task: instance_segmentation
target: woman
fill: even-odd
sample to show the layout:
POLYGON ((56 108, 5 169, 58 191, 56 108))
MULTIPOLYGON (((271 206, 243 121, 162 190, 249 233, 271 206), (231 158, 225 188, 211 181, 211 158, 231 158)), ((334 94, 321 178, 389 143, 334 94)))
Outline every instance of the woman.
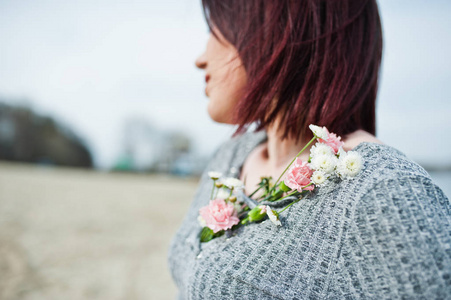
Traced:
MULTIPOLYGON (((180 299, 262 299, 413 298, 442 299, 451 297, 451 274, 450 208, 448 199, 432 181, 426 171, 392 147, 382 144, 375 136, 375 104, 382 49, 382 33, 377 6, 374 0, 333 1, 203 0, 203 6, 211 34, 205 51, 196 61, 196 66, 206 71, 208 110, 212 119, 218 122, 238 125, 237 135, 220 147, 206 169, 191 207, 172 243, 169 255, 170 268, 179 290, 180 299), (208 204, 212 185, 206 171, 218 171, 245 181, 245 193, 253 191, 262 176, 278 177, 291 160, 312 137, 308 130, 308 124, 318 124, 343 137, 344 149, 359 152, 365 161, 362 171, 354 180, 334 180, 280 214, 281 228, 267 222, 240 227, 232 236, 225 235, 201 244, 199 238, 201 227, 197 221, 200 208, 208 204), (256 132, 242 134, 250 123, 256 123, 256 132)), ((309 159, 307 150, 301 157, 305 161, 309 159)), ((278 204, 270 203, 276 209, 278 204)))

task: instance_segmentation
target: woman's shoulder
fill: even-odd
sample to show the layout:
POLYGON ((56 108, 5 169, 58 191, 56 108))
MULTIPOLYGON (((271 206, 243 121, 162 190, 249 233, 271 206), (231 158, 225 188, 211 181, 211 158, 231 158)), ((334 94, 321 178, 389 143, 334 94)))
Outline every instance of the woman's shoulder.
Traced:
POLYGON ((372 177, 382 179, 393 176, 396 177, 413 175, 411 176, 424 176, 429 178, 429 174, 421 166, 410 159, 403 153, 397 149, 384 143, 368 132, 362 130, 358 130, 345 136, 343 149, 347 151, 352 150, 360 153, 365 160, 364 170, 367 176, 371 174, 372 177))
POLYGON ((340 179, 336 176, 329 184, 319 188, 317 196, 327 198, 331 195, 338 195, 343 199, 347 199, 352 206, 356 205, 372 191, 380 189, 385 183, 389 182, 391 187, 399 193, 408 192, 403 187, 406 180, 413 182, 432 184, 432 179, 425 169, 415 162, 407 157, 404 153, 393 147, 385 144, 369 142, 361 142, 351 150, 360 154, 363 160, 362 169, 358 175, 351 179, 340 179))
POLYGON ((403 153, 394 147, 384 144, 363 142, 352 150, 360 153, 364 161, 363 167, 361 172, 356 179, 355 185, 362 187, 361 191, 361 195, 367 196, 371 194, 374 196, 379 193, 382 198, 387 199, 389 196, 396 197, 416 195, 420 197, 423 195, 424 197, 433 195, 435 197, 447 199, 439 187, 434 182, 426 170, 417 163, 410 159, 403 153), (431 190, 436 192, 431 194, 431 190))
POLYGON ((392 179, 398 179, 407 177, 416 178, 423 178, 431 180, 431 178, 427 171, 417 163, 410 159, 403 153, 394 147, 385 144, 366 142, 362 142, 352 150, 361 154, 364 162, 362 171, 359 177, 360 184, 364 184, 370 187, 378 184, 379 182, 392 179))
POLYGON ((432 179, 426 170, 417 163, 410 159, 403 153, 395 148, 384 144, 372 143, 365 142, 360 144, 352 150, 361 154, 364 161, 363 167, 361 173, 350 182, 343 185, 345 188, 340 189, 344 198, 349 199, 356 212, 355 217, 366 214, 375 210, 382 212, 381 207, 385 207, 385 209, 396 210, 403 209, 403 205, 416 205, 423 208, 440 206, 449 216, 449 201, 446 196, 440 188, 432 179))
MULTIPOLYGON (((365 167, 356 179, 356 184, 362 183, 366 185, 353 204, 353 208, 346 217, 349 226, 346 230, 342 254, 337 264, 337 272, 353 272, 358 279, 356 284, 365 287, 369 295, 397 295, 403 298, 445 298, 451 292, 448 271, 451 265, 447 252, 451 244, 450 236, 451 226, 450 204, 443 192, 432 180, 428 173, 419 165, 406 157, 403 153, 390 146, 364 142, 355 148, 365 160, 365 167), (415 274, 405 278, 404 274, 415 274)), ((342 285, 338 290, 346 291, 352 288, 347 282, 337 281, 337 285, 342 285)))

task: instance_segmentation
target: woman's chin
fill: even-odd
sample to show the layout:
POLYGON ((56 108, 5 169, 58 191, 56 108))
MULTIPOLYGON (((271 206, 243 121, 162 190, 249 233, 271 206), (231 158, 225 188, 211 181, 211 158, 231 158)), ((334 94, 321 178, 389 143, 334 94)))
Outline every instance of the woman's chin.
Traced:
POLYGON ((212 89, 208 91, 210 92, 209 101, 207 106, 207 110, 209 115, 212 120, 219 123, 230 124, 236 124, 232 121, 234 120, 233 114, 238 101, 237 102, 238 97, 234 97, 234 95, 230 94, 224 95, 224 91, 220 91, 216 89, 212 89))
POLYGON ((213 120, 214 122, 228 124, 230 123, 226 121, 223 116, 217 115, 218 114, 213 114, 209 112, 209 115, 212 121, 213 120))
POLYGON ((212 108, 211 109, 209 105, 208 109, 208 113, 210 117, 214 122, 226 124, 233 124, 232 119, 230 114, 227 114, 216 109, 212 108))

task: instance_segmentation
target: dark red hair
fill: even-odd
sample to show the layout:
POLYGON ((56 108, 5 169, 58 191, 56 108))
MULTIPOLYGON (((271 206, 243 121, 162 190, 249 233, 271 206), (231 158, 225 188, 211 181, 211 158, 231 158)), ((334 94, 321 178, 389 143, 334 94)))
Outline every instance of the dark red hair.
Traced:
POLYGON ((280 127, 283 131, 283 138, 290 137, 297 139, 311 136, 307 125, 312 124, 324 126, 339 135, 345 135, 358 129, 363 129, 375 135, 375 107, 378 84, 378 77, 382 54, 382 30, 376 0, 202 0, 204 12, 210 31, 214 27, 219 30, 228 41, 235 46, 247 72, 248 82, 244 96, 239 102, 234 119, 239 126, 236 132, 244 132, 250 123, 256 122, 258 130, 264 129, 280 116, 282 121, 280 127))

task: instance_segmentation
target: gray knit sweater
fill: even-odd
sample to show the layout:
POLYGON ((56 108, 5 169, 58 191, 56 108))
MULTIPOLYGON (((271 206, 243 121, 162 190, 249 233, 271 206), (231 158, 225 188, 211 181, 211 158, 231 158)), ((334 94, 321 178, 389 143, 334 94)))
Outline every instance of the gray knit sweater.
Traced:
MULTIPOLYGON (((362 155, 365 161, 363 170, 356 178, 349 180, 334 178, 329 185, 321 188, 292 206, 280 215, 283 227, 276 227, 269 221, 244 226, 235 231, 233 236, 223 236, 201 244, 199 240, 200 226, 197 221, 199 208, 208 204, 212 183, 205 172, 191 206, 172 242, 169 253, 169 265, 181 299, 444 299, 451 299, 451 221, 449 200, 433 182, 425 170, 397 150, 389 146, 370 143, 362 143, 354 149, 362 155)), ((229 176, 238 176, 244 160, 255 147, 266 139, 266 133, 248 133, 230 140, 221 146, 212 159, 205 171, 219 171, 229 176)))

